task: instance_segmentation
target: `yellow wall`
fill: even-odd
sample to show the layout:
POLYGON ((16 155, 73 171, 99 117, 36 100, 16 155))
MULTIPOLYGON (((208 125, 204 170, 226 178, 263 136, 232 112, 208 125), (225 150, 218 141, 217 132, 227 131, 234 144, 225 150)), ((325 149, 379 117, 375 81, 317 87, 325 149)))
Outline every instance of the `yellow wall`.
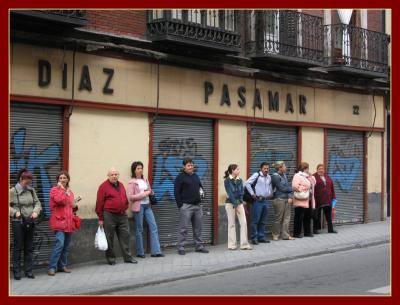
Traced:
POLYGON ((76 195, 81 195, 83 199, 80 204, 80 210, 79 215, 85 218, 91 218, 96 217, 94 211, 98 186, 107 179, 107 172, 110 167, 115 166, 120 172, 120 180, 126 185, 130 178, 130 164, 134 161, 140 160, 144 163, 145 175, 147 176, 149 149, 149 137, 148 118, 147 114, 117 111, 86 109, 75 107, 70 118, 70 144, 69 169, 71 176, 71 187, 76 195))
POLYGON ((314 173, 316 170, 316 166, 320 163, 324 163, 324 129, 320 128, 301 127, 302 149, 301 153, 302 157, 302 161, 309 163, 310 167, 310 173, 314 173))
POLYGON ((382 161, 381 146, 382 142, 381 137, 382 137, 380 133, 372 133, 372 136, 368 140, 368 193, 381 193, 381 173, 382 161))
MULTIPOLYGON (((339 91, 257 80, 256 85, 260 92, 263 108, 253 111, 254 89, 254 79, 171 66, 160 65, 159 104, 160 108, 230 115, 236 115, 286 121, 332 124, 350 126, 372 127, 374 115, 372 96, 339 91), (279 111, 269 111, 268 91, 278 92, 280 97, 279 111), (244 86, 246 90, 246 107, 240 108, 238 104, 239 97, 237 91, 240 86, 244 86), (231 105, 221 105, 222 88, 224 84, 228 85, 231 105), (205 103, 204 81, 212 82, 215 91, 210 95, 208 104, 205 103), (299 95, 305 95, 307 99, 306 114, 299 114, 299 95), (294 113, 285 112, 286 97, 289 92, 292 97, 294 113), (353 109, 354 104, 360 107, 359 115, 353 115, 353 109)), ((77 53, 76 58, 74 98, 78 100, 92 102, 121 104, 125 105, 155 107, 157 98, 157 78, 158 72, 157 65, 141 61, 110 58, 88 54, 77 53), (88 65, 92 87, 92 91, 78 90, 83 66, 88 65), (108 76, 103 72, 103 68, 111 68, 115 71, 110 87, 115 90, 113 94, 103 94, 102 90, 108 76)), ((22 95, 56 98, 70 99, 72 95, 72 52, 20 44, 12 44, 11 51, 11 94, 22 95), (38 86, 38 59, 48 60, 52 66, 52 80, 50 85, 44 88, 38 86), (65 90, 61 86, 62 65, 65 61, 68 65, 68 86, 65 90)), ((375 100, 377 112, 375 126, 383 128, 383 98, 376 96, 375 100)))
POLYGON ((226 196, 223 180, 224 172, 228 169, 229 164, 234 163, 239 165, 240 171, 240 176, 244 181, 248 178, 246 177, 247 157, 247 123, 224 120, 219 120, 219 159, 218 172, 219 174, 217 178, 218 184, 218 204, 222 206, 225 202, 226 196))

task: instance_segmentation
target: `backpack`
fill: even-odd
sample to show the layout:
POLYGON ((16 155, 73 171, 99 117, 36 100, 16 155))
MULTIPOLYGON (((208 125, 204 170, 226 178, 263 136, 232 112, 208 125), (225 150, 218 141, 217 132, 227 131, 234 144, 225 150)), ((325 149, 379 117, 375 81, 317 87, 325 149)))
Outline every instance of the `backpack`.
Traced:
MULTIPOLYGON (((253 203, 254 201, 254 199, 247 189, 247 187, 244 187, 243 201, 244 200, 246 202, 253 203)), ((251 185, 252 188, 255 193, 255 186, 257 183, 260 176, 260 174, 258 171, 258 176, 255 180, 251 185)))

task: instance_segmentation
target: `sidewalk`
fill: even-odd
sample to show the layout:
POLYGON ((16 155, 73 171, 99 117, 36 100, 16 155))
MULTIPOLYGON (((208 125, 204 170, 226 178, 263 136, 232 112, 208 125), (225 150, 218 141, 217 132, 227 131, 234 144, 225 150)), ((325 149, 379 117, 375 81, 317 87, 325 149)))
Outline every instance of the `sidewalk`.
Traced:
POLYGON ((292 241, 271 241, 271 243, 255 245, 253 251, 237 250, 227 250, 227 245, 209 246, 210 254, 195 253, 192 249, 188 248, 185 256, 178 255, 174 249, 167 250, 165 258, 153 258, 149 256, 144 259, 138 258, 139 264, 126 264, 119 257, 115 266, 107 265, 105 260, 86 265, 81 264, 70 266, 73 272, 69 274, 58 273, 53 277, 48 276, 45 270, 37 270, 35 280, 23 278, 19 281, 10 278, 10 295, 97 295, 128 288, 137 287, 232 270, 311 256, 369 246, 390 242, 390 220, 367 224, 340 226, 336 227, 339 234, 329 234, 325 232, 310 238, 303 238, 292 241))

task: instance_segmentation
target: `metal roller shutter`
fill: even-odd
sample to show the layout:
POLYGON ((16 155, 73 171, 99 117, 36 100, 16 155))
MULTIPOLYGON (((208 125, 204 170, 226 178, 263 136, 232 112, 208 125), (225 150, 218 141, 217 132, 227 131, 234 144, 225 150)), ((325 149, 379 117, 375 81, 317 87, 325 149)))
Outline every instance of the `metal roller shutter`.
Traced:
MULTIPOLYGON (((62 168, 63 111, 62 107, 13 103, 10 110, 10 188, 17 183, 15 175, 19 169, 26 167, 34 174, 33 185, 44 208, 45 220, 38 225, 35 233, 34 242, 34 266, 47 265, 54 242, 54 235, 48 227, 48 218, 50 213, 49 204, 49 194, 51 186, 55 184, 55 179, 57 174, 62 168)), ((10 234, 11 252, 12 254, 13 241, 12 232, 10 228, 10 234)))
MULTIPOLYGON (((212 174, 213 162, 213 124, 212 120, 178 117, 158 116, 154 124, 153 131, 153 188, 159 201, 153 208, 159 231, 160 241, 162 247, 172 246, 176 244, 178 238, 179 214, 175 201, 173 184, 182 167, 182 160, 186 157, 190 157, 194 160, 196 172, 199 176, 205 189, 206 194, 206 198, 203 202, 203 227, 202 234, 203 240, 207 243, 211 243, 213 238, 212 224, 213 216, 212 200, 213 198, 213 178, 212 174)), ((192 245, 193 241, 192 228, 190 228, 188 234, 188 243, 192 245)))
POLYGON ((328 169, 328 174, 333 180, 337 199, 336 216, 334 223, 361 223, 364 219, 364 210, 363 206, 364 192, 364 166, 363 158, 364 154, 363 133, 359 132, 335 130, 327 130, 327 137, 328 169))
MULTIPOLYGON (((297 168, 297 131, 296 127, 279 127, 264 125, 256 125, 251 128, 251 151, 250 174, 259 171, 259 167, 262 162, 268 162, 270 165, 270 174, 274 173, 275 171, 272 166, 273 163, 277 161, 284 161, 287 168, 287 176, 290 183, 297 168)), ((274 218, 274 210, 272 205, 268 206, 267 232, 271 232, 271 228, 274 218)), ((293 231, 294 210, 292 206, 291 211, 290 231, 293 231)))

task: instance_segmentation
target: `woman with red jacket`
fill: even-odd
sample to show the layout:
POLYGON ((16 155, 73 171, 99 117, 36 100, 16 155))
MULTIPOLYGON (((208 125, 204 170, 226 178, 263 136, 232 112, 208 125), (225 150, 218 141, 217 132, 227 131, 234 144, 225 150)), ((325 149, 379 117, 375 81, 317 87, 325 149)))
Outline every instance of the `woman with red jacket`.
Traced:
POLYGON ((338 233, 333 229, 332 218, 332 200, 336 199, 333 182, 331 178, 325 173, 325 166, 322 164, 317 164, 317 172, 313 174, 316 180, 314 195, 316 203, 316 208, 317 216, 314 222, 314 234, 319 234, 318 229, 322 228, 321 227, 321 210, 323 210, 328 226, 328 233, 338 233))
POLYGON ((61 171, 57 177, 58 184, 52 188, 50 192, 50 206, 51 214, 49 224, 50 227, 55 233, 56 242, 52 252, 48 269, 48 275, 53 276, 55 275, 56 271, 69 273, 72 271, 67 268, 67 261, 72 234, 76 229, 75 223, 73 219, 74 213, 78 208, 78 207, 74 199, 74 194, 69 187, 70 177, 67 171, 61 171))

